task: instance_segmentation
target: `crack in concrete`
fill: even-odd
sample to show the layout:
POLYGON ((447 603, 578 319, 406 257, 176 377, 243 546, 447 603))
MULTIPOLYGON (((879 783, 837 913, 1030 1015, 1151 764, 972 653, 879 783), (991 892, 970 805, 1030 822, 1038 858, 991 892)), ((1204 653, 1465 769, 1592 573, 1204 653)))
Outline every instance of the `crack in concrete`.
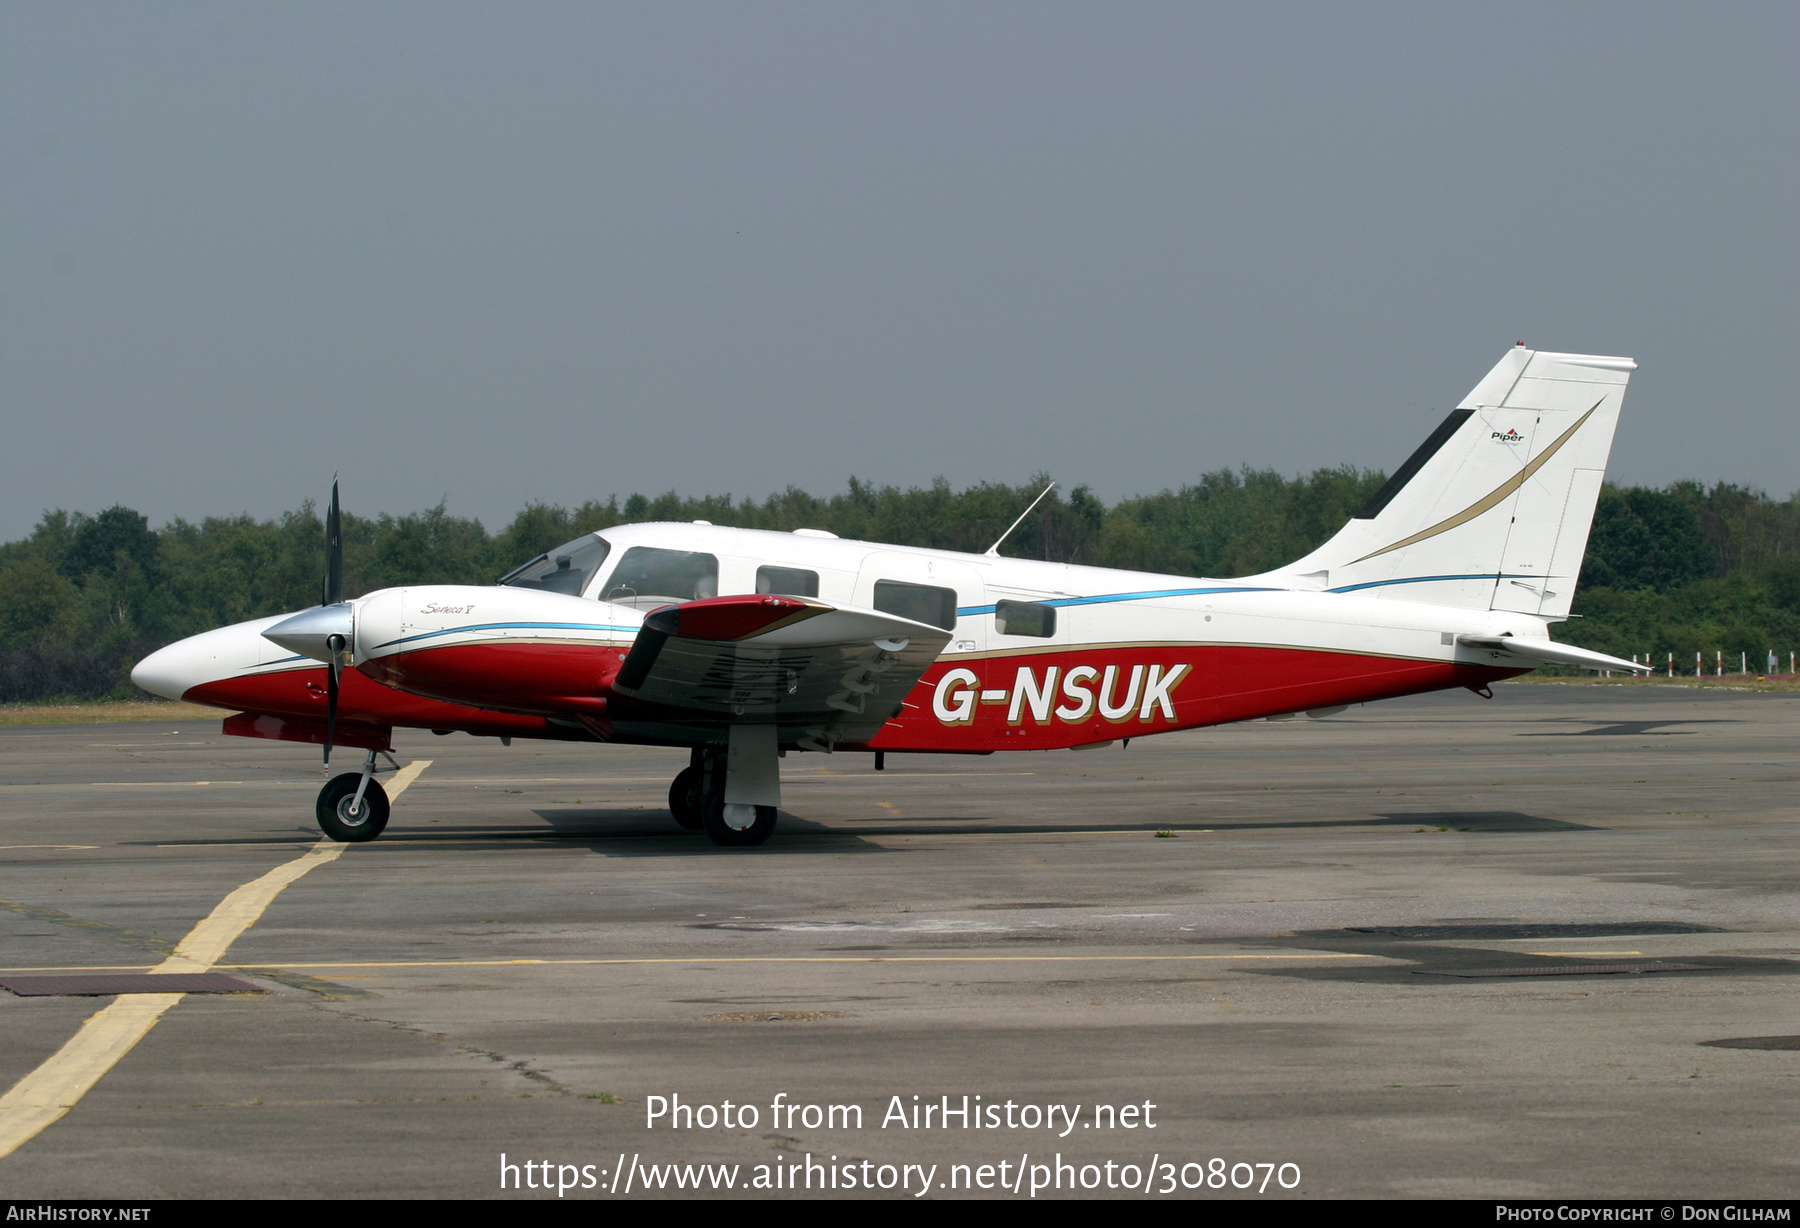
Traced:
POLYGON ((359 1015, 353 1017, 363 1022, 380 1024, 392 1029, 427 1038, 437 1043, 452 1044, 458 1049, 501 1066, 507 1071, 543 1087, 551 1094, 561 1097, 569 1097, 575 1093, 548 1075, 532 1067, 529 1058, 513 1059, 502 1053, 463 1041, 456 1041, 446 1034, 418 1026, 376 1016, 359 1015))

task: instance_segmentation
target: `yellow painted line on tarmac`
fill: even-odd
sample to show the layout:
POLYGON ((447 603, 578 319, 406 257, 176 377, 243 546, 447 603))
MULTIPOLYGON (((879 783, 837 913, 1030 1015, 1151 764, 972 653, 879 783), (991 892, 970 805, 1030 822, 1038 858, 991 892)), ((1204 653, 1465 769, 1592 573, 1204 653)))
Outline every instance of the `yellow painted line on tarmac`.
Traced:
MULTIPOLYGON (((304 963, 216 964, 214 969, 256 971, 262 969, 299 970, 371 968, 481 967, 759 963, 1004 962, 1111 962, 1370 959, 1383 957, 1370 954, 1320 952, 1295 954, 1271 954, 1100 956, 994 956, 728 957, 533 959, 304 963)), ((0 974, 57 973, 155 970, 153 965, 116 965, 112 966, 40 966, 0 969, 0 974)))
POLYGON ((151 848, 285 848, 311 848, 316 841, 294 837, 288 841, 259 841, 259 839, 241 839, 241 841, 183 841, 179 844, 151 844, 151 848))
MULTIPOLYGON (((86 787, 103 788, 154 788, 159 787, 182 788, 198 786, 209 786, 215 782, 204 780, 197 781, 138 781, 116 782, 88 782, 86 787)), ((219 782, 217 783, 238 784, 246 783, 240 781, 219 782)))
MULTIPOLYGON (((602 841, 658 840, 680 839, 691 834, 672 828, 655 830, 574 832, 527 830, 498 830, 460 835, 433 836, 404 834, 388 836, 369 845, 371 851, 438 845, 499 847, 504 844, 584 845, 602 841)), ((885 841, 983 839, 988 840, 1036 840, 1048 837, 1101 837, 1124 838, 1154 835, 1151 828, 1105 829, 1064 829, 1048 827, 1026 831, 943 831, 922 827, 822 827, 817 830, 783 832, 782 840, 807 840, 837 838, 885 841)), ((243 841, 190 841, 159 844, 155 848, 240 848, 253 846, 243 841)), ((883 815, 849 822, 876 824, 906 824, 915 821, 896 816, 883 815)), ((1214 829, 1162 828, 1179 835, 1214 834, 1214 829)), ((700 842, 696 847, 703 849, 709 847, 700 842)))
POLYGON ((1145 955, 1045 956, 806 956, 529 959, 308 963, 267 963, 256 965, 218 965, 223 968, 258 967, 291 970, 366 968, 489 967, 530 966, 871 963, 1058 963, 1081 962, 1174 962, 1248 960, 1317 960, 1382 958, 1377 955, 1323 952, 1292 954, 1145 955))
POLYGON ((1564 956, 1585 957, 1608 956, 1642 956, 1642 951, 1630 950, 1628 951, 1528 951, 1523 953, 1535 956, 1564 956))
MULTIPOLYGON (((891 780, 895 779, 924 780, 939 778, 980 776, 1010 777, 1033 776, 1040 774, 1034 771, 1013 771, 997 772, 975 771, 912 771, 890 768, 877 775, 868 769, 852 773, 821 767, 810 769, 813 774, 830 777, 833 781, 858 780, 891 780)), ((794 773, 794 779, 804 779, 807 774, 807 769, 794 773)))
MULTIPOLYGON (((185 994, 123 994, 89 1018, 68 1042, 0 1097, 0 1158, 8 1155, 66 1114, 94 1084, 145 1036, 165 1012, 185 994)), ((237 938, 254 923, 286 887, 314 869, 341 856, 347 845, 321 839, 303 854, 229 893, 177 946, 174 953, 151 972, 202 972, 214 967, 237 938)), ((418 759, 400 771, 386 787, 390 798, 400 795, 431 763, 418 759)))
MULTIPOLYGON (((783 833, 786 837, 825 835, 883 836, 897 838, 931 837, 936 838, 957 838, 1034 837, 1044 835, 1072 835, 1105 836, 1152 834, 1155 829, 1143 828, 1097 829, 1065 829, 1046 826, 1029 830, 974 831, 934 830, 925 827, 903 830, 888 828, 865 829, 849 828, 826 828, 818 832, 783 833)), ((891 820, 884 816, 850 821, 869 823, 882 823, 897 821, 902 823, 921 822, 926 820, 891 820)), ((1195 834, 1199 829, 1177 828, 1162 828, 1182 834, 1195 834)))

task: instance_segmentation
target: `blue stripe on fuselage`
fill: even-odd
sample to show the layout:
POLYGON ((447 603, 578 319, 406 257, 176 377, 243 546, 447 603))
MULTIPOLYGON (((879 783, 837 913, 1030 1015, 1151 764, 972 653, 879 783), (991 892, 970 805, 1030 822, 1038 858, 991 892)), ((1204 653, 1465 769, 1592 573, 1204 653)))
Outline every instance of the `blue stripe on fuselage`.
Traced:
MULTIPOLYGON (((1145 591, 1078 597, 1049 599, 1030 603, 1054 607, 1064 607, 1224 593, 1237 593, 1283 591, 1269 587, 1208 587, 1202 588, 1145 591)), ((960 617, 995 613, 996 605, 959 608, 957 612, 960 617)))
POLYGON ((399 638, 376 646, 375 650, 401 644, 458 633, 505 629, 610 631, 635 633, 641 628, 596 624, 558 623, 545 622, 515 622, 482 624, 456 627, 399 638))
MULTIPOLYGON (((1031 603, 1055 607, 1064 607, 1201 595, 1286 591, 1301 592, 1321 591, 1333 593, 1347 593, 1384 586, 1445 581, 1520 579, 1537 578, 1521 573, 1484 573, 1464 575, 1443 575, 1389 579, 1322 590, 1296 590, 1271 587, 1217 587, 1145 591, 1080 597, 1047 599, 1031 603)), ((959 617, 993 614, 997 606, 991 605, 958 608, 957 613, 959 617)))

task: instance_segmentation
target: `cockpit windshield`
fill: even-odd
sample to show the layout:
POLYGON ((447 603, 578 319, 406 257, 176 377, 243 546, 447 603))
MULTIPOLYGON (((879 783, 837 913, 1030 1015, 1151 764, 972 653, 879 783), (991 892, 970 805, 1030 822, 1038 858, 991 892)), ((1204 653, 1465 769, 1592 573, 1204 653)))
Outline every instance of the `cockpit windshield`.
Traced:
POLYGON ((606 583, 603 600, 648 611, 672 604, 713 597, 718 594, 718 560, 713 554, 649 547, 632 547, 627 549, 606 583))
POLYGON ((505 586, 538 589, 577 596, 581 594, 609 553, 611 544, 593 533, 560 546, 534 559, 501 578, 498 583, 505 586))

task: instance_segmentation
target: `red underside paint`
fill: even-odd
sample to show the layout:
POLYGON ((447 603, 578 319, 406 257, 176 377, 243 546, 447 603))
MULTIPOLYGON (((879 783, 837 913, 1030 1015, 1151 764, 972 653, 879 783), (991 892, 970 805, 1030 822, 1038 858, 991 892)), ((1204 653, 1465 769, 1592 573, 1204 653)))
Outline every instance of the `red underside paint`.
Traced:
POLYGON ((952 658, 934 663, 908 697, 905 709, 866 745, 879 750, 1011 750, 1060 748, 1357 703, 1455 687, 1474 687, 1529 671, 1292 648, 1178 646, 1095 649, 994 658, 961 663, 952 658), (933 711, 940 681, 959 667, 977 675, 972 687, 951 686, 946 705, 959 708, 958 691, 975 694, 970 724, 947 724, 933 711), (1111 706, 1123 707, 1134 669, 1142 667, 1138 702, 1127 715, 1107 720, 1097 709, 1107 666, 1116 667, 1111 706), (1182 665, 1188 666, 1168 692, 1171 721, 1158 701, 1145 718, 1141 701, 1153 671, 1163 678, 1182 665), (1017 722, 1010 719, 1021 670, 1030 670, 1028 697, 1043 694, 1050 669, 1056 669, 1045 721, 1037 719, 1045 704, 1020 703, 1017 722), (1075 696, 1063 689, 1072 669, 1093 667, 1097 677, 1075 679, 1075 696), (1078 719, 1070 719, 1087 701, 1077 697, 1083 691, 1094 696, 1089 713, 1078 719), (1004 702, 983 702, 979 697, 982 690, 1006 692, 1004 702))
MULTIPOLYGON (((869 749, 976 753, 1066 747, 1375 700, 1454 687, 1476 687, 1527 671, 1294 648, 1188 646, 1093 648, 962 661, 952 657, 935 663, 908 697, 902 713, 866 744, 869 749), (938 716, 939 705, 968 720, 947 722, 938 716), (940 683, 958 670, 962 672, 939 694, 940 683), (1112 689, 1102 696, 1110 666, 1112 689), (1115 714, 1109 718, 1102 710, 1102 698, 1115 714)), ((623 696, 608 702, 607 691, 624 653, 616 648, 562 644, 486 644, 432 648, 379 659, 360 667, 381 680, 438 699, 579 720, 608 737, 610 720, 648 720, 678 714, 644 711, 623 696)), ((433 726, 468 728, 462 720, 433 726)), ((431 724, 396 719, 395 724, 431 724)))
MULTIPOLYGON (((340 675, 339 723, 369 727, 405 727, 460 730, 483 736, 505 736, 587 740, 579 732, 547 724, 541 717, 480 710, 472 707, 448 704, 397 691, 379 684, 350 669, 340 675)), ((294 717, 318 722, 322 728, 326 713, 326 669, 322 666, 226 679, 193 687, 182 696, 185 701, 249 713, 294 717)))
MULTIPOLYGON (((288 716, 280 716, 247 712, 228 717, 223 722, 223 732, 228 735, 324 744, 327 739, 328 728, 326 720, 288 716)), ((330 732, 333 745, 391 752, 391 727, 367 725, 340 720, 330 732)))

